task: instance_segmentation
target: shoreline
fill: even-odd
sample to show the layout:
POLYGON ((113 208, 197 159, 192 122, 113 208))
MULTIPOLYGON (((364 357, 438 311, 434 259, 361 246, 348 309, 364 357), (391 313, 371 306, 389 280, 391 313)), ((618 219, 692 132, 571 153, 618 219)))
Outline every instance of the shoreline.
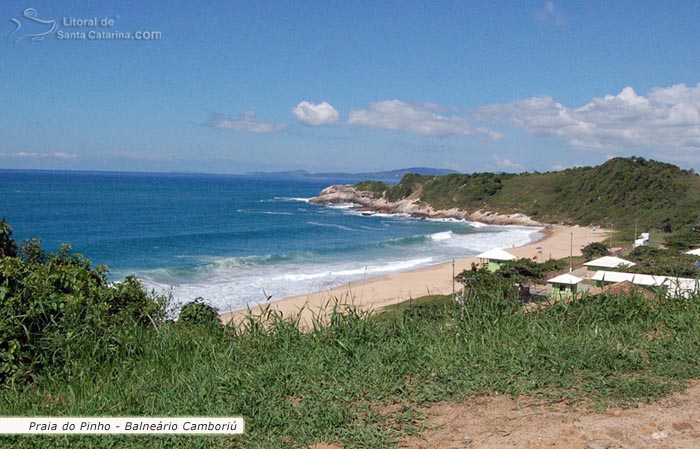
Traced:
MULTIPOLYGON (((243 309, 224 312, 220 313, 220 318, 224 323, 245 317, 249 311, 258 316, 267 307, 287 318, 301 312, 303 321, 308 321, 328 310, 328 305, 352 305, 364 311, 373 312, 390 305, 430 294, 451 294, 453 282, 453 262, 455 275, 471 267, 472 263, 479 263, 478 258, 472 256, 417 269, 368 278, 321 291, 293 296, 243 309)), ((609 235, 609 230, 600 228, 593 229, 588 227, 555 225, 546 225, 539 232, 543 234, 541 238, 521 246, 503 249, 519 258, 531 258, 537 254, 537 247, 542 247, 541 256, 543 260, 568 257, 572 247, 574 256, 581 254, 581 248, 590 243, 603 240, 609 235)))

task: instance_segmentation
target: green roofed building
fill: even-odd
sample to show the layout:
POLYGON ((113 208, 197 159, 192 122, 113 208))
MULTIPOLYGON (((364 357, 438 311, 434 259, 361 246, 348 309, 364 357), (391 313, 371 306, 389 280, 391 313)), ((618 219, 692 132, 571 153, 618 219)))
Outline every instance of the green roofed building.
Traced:
POLYGON ((480 259, 480 264, 487 266, 489 271, 494 272, 498 270, 504 262, 517 259, 517 257, 503 250, 498 248, 494 248, 476 256, 480 259))
POLYGON ((552 297, 568 297, 576 295, 577 291, 578 285, 583 279, 573 275, 566 273, 550 279, 546 282, 552 285, 552 297))

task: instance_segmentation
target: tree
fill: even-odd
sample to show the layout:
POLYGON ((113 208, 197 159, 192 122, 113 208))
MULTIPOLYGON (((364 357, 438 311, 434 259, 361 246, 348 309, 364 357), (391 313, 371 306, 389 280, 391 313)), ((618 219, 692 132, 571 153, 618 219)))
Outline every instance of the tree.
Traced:
POLYGON ((587 261, 589 261, 599 257, 603 257, 609 255, 609 249, 608 245, 602 242, 594 242, 587 245, 581 250, 582 254, 587 261))

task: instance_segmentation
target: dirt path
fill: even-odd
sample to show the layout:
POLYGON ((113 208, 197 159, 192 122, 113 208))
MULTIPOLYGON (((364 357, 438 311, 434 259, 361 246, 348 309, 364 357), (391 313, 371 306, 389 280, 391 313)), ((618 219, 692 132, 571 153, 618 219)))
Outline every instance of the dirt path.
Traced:
POLYGON ((645 448, 694 449, 700 448, 700 382, 693 382, 687 389, 655 403, 627 409, 616 408, 601 412, 574 410, 565 404, 550 404, 529 398, 511 399, 505 396, 493 396, 471 399, 465 402, 454 404, 439 404, 428 409, 426 422, 428 429, 419 437, 412 437, 398 446, 410 449, 462 449, 523 448, 534 449, 545 448, 578 449, 640 449, 645 448))

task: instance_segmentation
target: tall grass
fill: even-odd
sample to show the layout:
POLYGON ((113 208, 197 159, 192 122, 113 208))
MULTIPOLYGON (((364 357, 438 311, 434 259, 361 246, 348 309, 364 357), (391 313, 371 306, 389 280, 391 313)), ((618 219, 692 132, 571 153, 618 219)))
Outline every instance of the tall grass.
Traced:
POLYGON ((328 320, 317 320, 311 328, 301 332, 298 319, 284 319, 269 308, 234 327, 221 328, 168 323, 160 325, 125 327, 118 337, 124 340, 116 356, 100 358, 100 347, 87 345, 62 368, 50 369, 32 383, 0 391, 0 409, 4 415, 75 416, 245 416, 247 434, 235 436, 131 436, 3 437, 0 446, 22 448, 47 447, 125 447, 250 448, 305 447, 321 441, 348 447, 381 448, 391 446, 408 433, 420 431, 422 407, 435 401, 456 400, 473 394, 492 393, 539 395, 552 400, 591 401, 601 406, 654 400, 700 376, 697 349, 700 345, 700 299, 651 301, 639 296, 606 297, 557 304, 527 313, 500 295, 481 292, 459 305, 444 297, 432 297, 396 307, 376 316, 335 305, 328 320))

